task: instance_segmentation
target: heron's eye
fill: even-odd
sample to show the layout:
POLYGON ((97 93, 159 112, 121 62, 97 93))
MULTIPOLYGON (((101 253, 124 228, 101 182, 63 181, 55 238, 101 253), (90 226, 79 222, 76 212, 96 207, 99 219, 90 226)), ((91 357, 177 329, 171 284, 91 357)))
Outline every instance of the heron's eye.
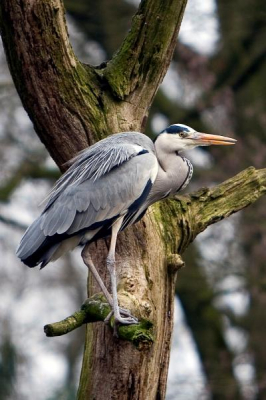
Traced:
POLYGON ((179 135, 181 138, 184 138, 188 136, 188 133, 183 131, 184 132, 180 132, 179 135))

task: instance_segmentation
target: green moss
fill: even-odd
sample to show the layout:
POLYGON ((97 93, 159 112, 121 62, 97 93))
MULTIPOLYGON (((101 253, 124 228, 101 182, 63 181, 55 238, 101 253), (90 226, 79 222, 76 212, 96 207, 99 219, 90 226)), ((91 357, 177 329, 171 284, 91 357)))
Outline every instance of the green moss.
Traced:
MULTIPOLYGON (((85 301, 80 310, 63 320, 55 323, 46 325, 44 329, 47 336, 61 336, 79 327, 84 324, 100 321, 104 321, 110 312, 111 309, 105 298, 102 294, 96 294, 85 301)), ((152 330, 153 324, 148 320, 142 319, 138 324, 121 326, 118 327, 118 332, 121 339, 130 341, 140 350, 151 346, 154 340, 152 330)), ((114 327, 114 317, 112 317, 110 321, 110 326, 114 327)))
POLYGON ((86 318, 84 319, 84 323, 89 323, 98 321, 102 320, 103 322, 106 317, 107 317, 111 310, 111 309, 105 298, 101 296, 101 298, 98 294, 97 296, 98 297, 89 299, 82 305, 81 310, 85 312, 86 318))
POLYGON ((176 253, 177 251, 180 233, 179 234, 178 218, 182 213, 182 207, 181 203, 173 200, 167 200, 161 201, 158 205, 159 209, 155 216, 161 225, 162 229, 161 230, 164 243, 165 244, 167 253, 176 253))
POLYGON ((158 81, 158 71, 163 69, 162 65, 167 65, 169 54, 170 43, 178 28, 177 22, 181 22, 182 15, 184 10, 185 2, 174 1, 166 7, 161 3, 153 3, 149 0, 141 3, 138 11, 133 18, 131 29, 127 35, 119 50, 108 64, 104 72, 104 75, 111 89, 114 96, 122 100, 133 91, 138 86, 145 84, 153 84, 158 81), (167 23, 164 22, 167 17, 167 23))
MULTIPOLYGON (((132 27, 124 41, 119 51, 114 55, 112 60, 108 63, 106 68, 103 72, 106 80, 109 84, 111 88, 113 94, 117 97, 122 100, 130 93, 131 89, 132 82, 129 81, 132 76, 132 69, 137 68, 135 56, 137 39, 136 32, 140 32, 142 23, 143 16, 137 14, 133 19, 132 23, 132 27)), ((135 69, 135 73, 137 76, 137 72, 135 69)))
POLYGON ((148 320, 144 320, 144 319, 139 321, 139 324, 135 325, 124 326, 120 326, 118 329, 119 337, 123 338, 124 340, 128 340, 132 342, 134 346, 140 350, 142 350, 151 346, 154 341, 154 339, 152 331, 153 324, 148 320))

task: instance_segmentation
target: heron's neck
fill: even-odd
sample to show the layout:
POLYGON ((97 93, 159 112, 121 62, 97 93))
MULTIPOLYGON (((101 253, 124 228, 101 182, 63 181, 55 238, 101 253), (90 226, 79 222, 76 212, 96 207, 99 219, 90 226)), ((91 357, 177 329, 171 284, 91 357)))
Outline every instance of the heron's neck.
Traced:
MULTIPOLYGON (((187 180, 189 173, 189 165, 187 161, 174 151, 170 151, 167 149, 163 149, 159 147, 156 151, 156 154, 159 165, 158 174, 154 186, 155 197, 158 196, 161 198, 168 196, 177 192, 183 188, 187 180)), ((156 197, 156 202, 158 199, 156 197)))
POLYGON ((161 148, 156 148, 155 144, 157 158, 159 163, 159 165, 165 173, 169 175, 176 174, 177 170, 184 164, 183 158, 177 153, 178 152, 165 150, 161 148))

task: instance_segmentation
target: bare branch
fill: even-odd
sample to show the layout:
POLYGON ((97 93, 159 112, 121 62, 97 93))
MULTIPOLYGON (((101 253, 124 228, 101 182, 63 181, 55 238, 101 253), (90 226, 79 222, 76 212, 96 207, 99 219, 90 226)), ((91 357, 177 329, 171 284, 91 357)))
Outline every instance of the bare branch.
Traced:
POLYGON ((25 231, 27 227, 27 225, 20 223, 20 222, 10 218, 3 216, 5 215, 0 214, 0 223, 3 223, 12 227, 19 229, 23 231, 25 231))

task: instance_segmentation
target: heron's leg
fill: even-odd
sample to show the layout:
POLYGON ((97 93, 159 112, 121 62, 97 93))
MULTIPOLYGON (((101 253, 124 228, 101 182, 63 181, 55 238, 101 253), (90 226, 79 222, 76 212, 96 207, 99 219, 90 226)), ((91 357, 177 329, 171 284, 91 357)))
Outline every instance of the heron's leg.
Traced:
POLYGON ((116 272, 115 263, 115 250, 117 238, 118 233, 123 221, 123 218, 121 218, 115 222, 112 227, 111 239, 109 251, 107 258, 107 266, 110 273, 112 290, 113 300, 113 311, 115 320, 115 324, 122 324, 127 325, 139 323, 137 319, 129 313, 125 313, 124 310, 119 309, 118 301, 117 288, 116 272), (127 315, 126 319, 120 315, 127 315))
MULTIPOLYGON (((108 290, 104 284, 93 262, 90 254, 86 248, 86 245, 82 250, 81 254, 83 261, 93 275, 103 293, 112 309, 113 311, 113 299, 108 290)), ((121 314, 127 316, 125 317, 131 316, 130 312, 126 309, 120 308, 120 312, 121 314)), ((110 319, 114 313, 115 312, 111 311, 104 321, 109 324, 110 319)))
POLYGON ((107 300, 110 306, 113 308, 113 301, 112 297, 108 291, 101 278, 96 268, 93 263, 91 256, 87 250, 84 249, 86 249, 86 245, 82 250, 81 255, 85 264, 89 269, 90 270, 101 289, 107 300))

